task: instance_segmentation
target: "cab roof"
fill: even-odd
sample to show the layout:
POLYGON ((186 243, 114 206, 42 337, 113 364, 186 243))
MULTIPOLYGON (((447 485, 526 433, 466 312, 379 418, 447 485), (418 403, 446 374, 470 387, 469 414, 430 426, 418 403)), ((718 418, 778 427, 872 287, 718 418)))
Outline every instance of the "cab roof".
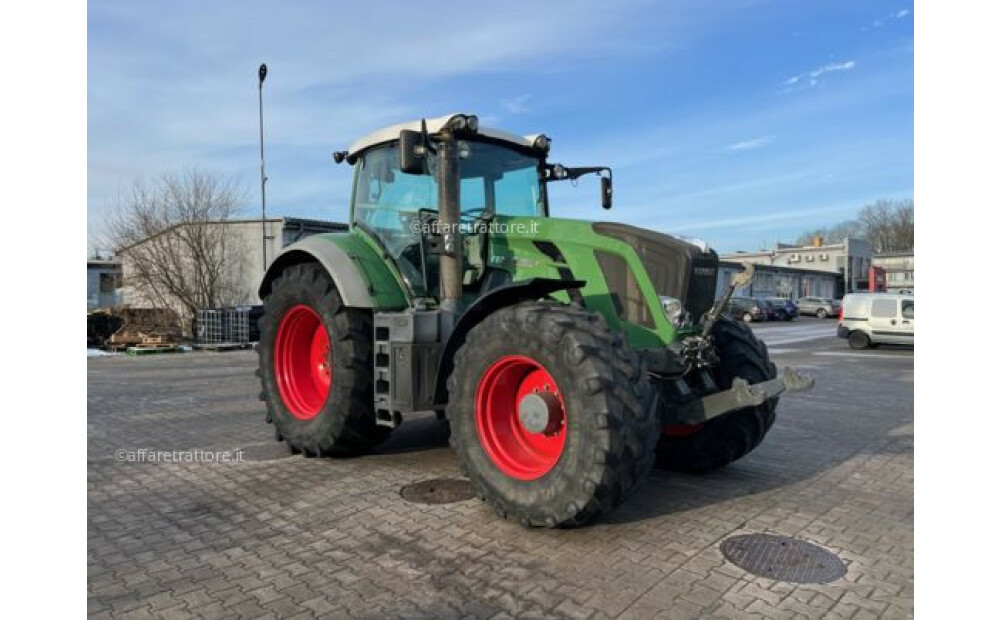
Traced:
MULTIPOLYGON (((415 120, 386 127, 375 131, 357 140, 351 144, 348 150, 348 157, 352 157, 371 147, 398 139, 401 131, 405 130, 420 131, 422 120, 415 120)), ((522 148, 531 148, 538 134, 523 136, 500 130, 479 125, 477 134, 496 140, 503 141, 522 148)), ((435 133, 440 130, 452 119, 457 116, 473 116, 475 115, 454 113, 435 118, 425 119, 428 133, 435 133)))

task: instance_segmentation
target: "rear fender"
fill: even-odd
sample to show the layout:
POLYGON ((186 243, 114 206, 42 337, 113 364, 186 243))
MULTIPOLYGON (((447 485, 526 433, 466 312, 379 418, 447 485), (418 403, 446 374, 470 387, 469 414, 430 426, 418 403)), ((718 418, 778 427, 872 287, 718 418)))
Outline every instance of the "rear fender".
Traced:
POLYGON ((319 263, 330 276, 336 287, 345 306, 383 310, 401 309, 407 306, 406 295, 381 256, 361 238, 350 233, 333 233, 308 237, 284 248, 275 258, 265 274, 259 289, 259 296, 263 299, 270 293, 273 282, 285 269, 293 265, 311 262, 319 263))

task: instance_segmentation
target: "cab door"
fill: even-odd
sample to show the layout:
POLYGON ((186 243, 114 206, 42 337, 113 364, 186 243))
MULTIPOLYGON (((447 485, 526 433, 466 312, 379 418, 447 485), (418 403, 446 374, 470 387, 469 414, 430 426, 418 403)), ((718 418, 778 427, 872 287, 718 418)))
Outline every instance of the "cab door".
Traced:
POLYGON ((899 312, 899 299, 894 297, 882 297, 876 296, 871 299, 868 323, 870 327, 870 336, 873 341, 879 343, 899 343, 903 342, 900 335, 901 325, 901 318, 899 312))
POLYGON ((914 344, 914 299, 903 299, 901 302, 900 321, 898 334, 902 343, 909 344, 914 344))

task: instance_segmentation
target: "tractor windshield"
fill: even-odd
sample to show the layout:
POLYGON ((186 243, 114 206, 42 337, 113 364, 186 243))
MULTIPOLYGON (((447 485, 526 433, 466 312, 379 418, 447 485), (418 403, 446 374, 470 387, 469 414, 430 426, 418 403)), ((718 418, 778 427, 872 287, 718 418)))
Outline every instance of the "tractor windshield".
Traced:
MULTIPOLYGON (((398 144, 394 142, 367 151, 356 164, 352 214, 354 223, 379 239, 388 251, 414 294, 430 294, 436 283, 437 256, 429 256, 423 244, 421 212, 436 212, 438 208, 438 189, 435 175, 436 158, 428 158, 428 174, 410 174, 401 172, 398 144)), ((543 216, 547 214, 545 189, 541 180, 543 162, 537 158, 498 144, 474 141, 459 143, 460 202, 462 223, 470 227, 476 220, 493 216, 543 216)))
MULTIPOLYGON (((460 149, 461 209, 464 216, 479 217, 489 214, 508 216, 541 216, 545 214, 545 197, 540 175, 540 160, 497 144, 482 142, 463 142, 460 149)), ((428 158, 429 173, 422 175, 401 173, 397 144, 393 143, 367 151, 357 164, 353 208, 354 221, 360 222, 377 231, 381 229, 397 230, 420 210, 437 211, 438 189, 434 173, 435 158, 428 158)))

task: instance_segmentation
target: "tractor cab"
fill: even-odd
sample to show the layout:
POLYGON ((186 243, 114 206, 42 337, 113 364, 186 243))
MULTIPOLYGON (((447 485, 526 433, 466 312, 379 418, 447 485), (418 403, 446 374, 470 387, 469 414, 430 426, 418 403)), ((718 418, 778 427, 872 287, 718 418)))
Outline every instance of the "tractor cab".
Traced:
MULTIPOLYGON (((544 135, 521 136, 480 126, 476 116, 452 115, 439 118, 399 125, 373 133, 355 142, 348 151, 337 153, 337 159, 354 165, 354 188, 351 201, 351 223, 380 244, 393 261, 408 295, 432 304, 440 298, 440 254, 452 254, 451 244, 460 249, 462 297, 466 305, 482 291, 509 280, 503 270, 489 267, 491 233, 503 237, 507 229, 519 228, 530 220, 549 216, 547 184, 552 181, 575 178, 586 172, 602 172, 610 179, 610 168, 574 169, 546 162, 551 141, 544 135), (448 197, 455 197, 456 221, 444 221, 439 210, 443 186, 454 186, 448 197), (445 180, 439 166, 438 148, 453 150, 454 172, 445 180), (442 135, 449 135, 449 142, 438 145, 442 135)), ((606 192, 610 201, 610 180, 606 192)))

